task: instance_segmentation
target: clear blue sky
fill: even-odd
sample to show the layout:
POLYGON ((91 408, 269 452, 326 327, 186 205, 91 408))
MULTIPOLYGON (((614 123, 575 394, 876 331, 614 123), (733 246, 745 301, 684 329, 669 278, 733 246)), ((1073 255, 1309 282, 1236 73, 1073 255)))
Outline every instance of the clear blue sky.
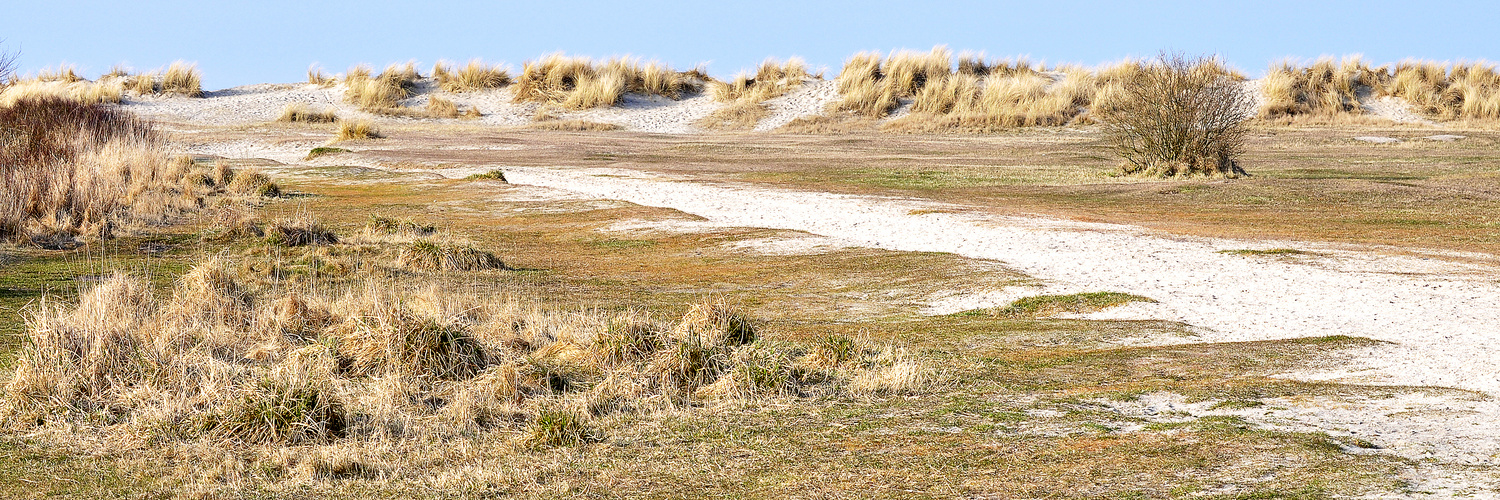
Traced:
POLYGON ((521 62, 554 51, 599 57, 626 54, 665 61, 682 70, 705 61, 711 74, 729 76, 768 57, 800 56, 835 73, 844 58, 860 50, 922 49, 943 43, 955 50, 982 50, 993 56, 1029 55, 1034 60, 1095 64, 1133 56, 1151 56, 1163 49, 1220 56, 1250 74, 1259 74, 1273 60, 1359 53, 1378 63, 1413 57, 1443 60, 1500 59, 1500 2, 1265 1, 1261 2, 1167 1, 1113 2, 1038 0, 1023 2, 811 1, 750 0, 635 3, 618 1, 431 2, 276 0, 241 2, 204 0, 143 2, 46 0, 11 0, 0 18, 4 51, 20 51, 19 69, 23 74, 64 62, 76 64, 90 79, 117 63, 150 70, 180 59, 199 63, 209 90, 252 83, 304 81, 306 67, 315 62, 335 73, 361 61, 378 65, 415 59, 425 67, 439 59, 462 60, 478 57, 519 68, 521 62))

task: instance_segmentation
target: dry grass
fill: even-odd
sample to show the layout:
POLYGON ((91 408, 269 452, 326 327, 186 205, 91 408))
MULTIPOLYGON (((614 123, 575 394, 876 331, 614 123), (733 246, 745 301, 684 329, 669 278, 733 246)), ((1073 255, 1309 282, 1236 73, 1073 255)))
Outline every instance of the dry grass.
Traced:
POLYGON ((283 111, 276 121, 291 123, 332 123, 338 120, 337 114, 333 110, 319 111, 315 111, 305 103, 295 103, 287 106, 283 111))
POLYGON ((622 127, 615 124, 576 119, 568 120, 550 119, 533 122, 528 128, 540 130, 584 132, 582 131, 611 131, 623 129, 622 127))
POLYGON ((471 92, 499 88, 510 84, 512 79, 508 71, 499 65, 487 65, 483 61, 476 59, 470 61, 464 66, 455 70, 446 63, 440 62, 434 65, 432 75, 442 91, 453 93, 471 92))
POLYGON ((96 83, 82 80, 72 82, 29 80, 6 85, 0 89, 0 106, 10 106, 22 99, 36 99, 50 97, 64 98, 88 104, 112 104, 121 102, 124 90, 123 81, 116 79, 102 79, 96 83))
POLYGON ((215 176, 218 186, 223 186, 226 192, 246 196, 269 197, 273 198, 281 196, 282 192, 280 186, 258 169, 252 168, 236 172, 228 169, 227 164, 216 162, 215 167, 215 176))
POLYGON ((884 58, 878 53, 860 53, 848 60, 837 80, 842 99, 835 105, 835 110, 876 119, 885 117, 905 101, 910 103, 910 115, 886 124, 883 130, 903 132, 956 132, 981 133, 1026 126, 1058 126, 1068 124, 1085 115, 1091 105, 1132 66, 1128 63, 1093 70, 1076 66, 1059 67, 1049 71, 1024 59, 991 61, 978 54, 962 53, 955 69, 951 52, 940 46, 925 54, 906 51, 895 52, 884 58))
POLYGON ((340 120, 338 123, 339 129, 334 142, 354 140, 360 140, 381 138, 382 136, 373 123, 365 120, 340 120))
POLYGON ((344 100, 357 106, 362 110, 376 113, 400 107, 400 101, 412 96, 412 92, 421 76, 416 70, 415 63, 408 63, 403 66, 391 65, 378 75, 371 76, 371 69, 367 66, 361 65, 350 69, 346 74, 344 82, 345 86, 344 100))
POLYGON ((332 87, 338 84, 338 78, 325 73, 323 69, 315 65, 308 67, 307 75, 309 84, 317 85, 321 87, 332 87))
POLYGON ((223 190, 211 174, 184 159, 175 159, 168 154, 162 137, 143 122, 128 114, 110 108, 56 97, 24 98, 0 108, 0 185, 5 191, 0 200, 0 238, 27 241, 43 246, 68 246, 76 236, 107 237, 117 229, 137 221, 154 221, 199 208, 206 196, 223 190))
POLYGON ((697 126, 706 130, 750 130, 770 113, 765 105, 749 99, 734 102, 716 110, 704 118, 697 122, 697 126))
POLYGON ((699 78, 700 72, 678 72, 658 62, 643 63, 629 58, 616 58, 598 62, 585 58, 553 54, 536 61, 527 61, 516 83, 515 101, 558 104, 565 108, 577 110, 617 105, 626 93, 651 94, 678 100, 684 93, 701 91, 704 81, 699 78))
POLYGON ((76 73, 76 67, 72 65, 59 65, 56 69, 46 68, 38 71, 36 78, 37 81, 48 82, 55 82, 72 83, 86 80, 76 73))
POLYGON ((1330 57, 1321 58, 1309 66, 1300 67, 1291 61, 1286 61, 1270 66, 1261 84, 1262 102, 1259 112, 1259 117, 1271 119, 1300 114, 1332 115, 1362 113, 1359 98, 1361 94, 1382 86, 1388 78, 1387 68, 1372 68, 1357 55, 1337 62, 1330 57))
POLYGON ((763 61, 754 74, 741 74, 726 82, 716 81, 709 83, 710 92, 716 101, 728 103, 742 101, 757 103, 783 95, 799 87, 813 76, 808 73, 805 62, 797 58, 792 58, 784 62, 771 59, 763 61))
POLYGON ((412 241, 401 250, 397 260, 397 265, 403 268, 417 270, 460 271, 475 271, 506 268, 503 262, 490 252, 478 249, 468 244, 429 238, 423 238, 412 241))
MULTIPOLYGON (((426 456, 459 446, 481 444, 501 457, 555 447, 571 447, 608 438, 609 430, 699 413, 698 407, 753 400, 913 393, 928 387, 934 372, 926 362, 902 350, 834 336, 809 347, 761 340, 761 326, 721 300, 703 300, 675 321, 659 321, 640 311, 553 310, 502 294, 448 293, 438 287, 365 278, 344 287, 261 286, 240 277, 233 262, 213 257, 184 273, 166 297, 158 297, 146 279, 117 273, 80 294, 74 307, 49 299, 31 312, 27 341, 6 386, 0 420, 69 446, 98 447, 147 435, 155 437, 131 444, 136 453, 159 454, 206 446, 232 451, 235 467, 261 466, 310 449, 347 450, 400 447, 418 455, 389 461, 327 459, 321 470, 383 470, 398 475, 429 474, 426 456)), ((271 488, 289 482, 306 485, 306 479, 280 468, 244 478, 253 488, 271 488)), ((190 486, 216 485, 223 477, 211 470, 183 470, 190 486)), ((331 477, 374 477, 348 472, 331 477)))
POLYGON ((1488 121, 1500 119, 1500 74, 1492 64, 1483 61, 1450 63, 1420 60, 1406 60, 1392 66, 1372 67, 1356 55, 1337 61, 1328 56, 1304 66, 1289 60, 1276 64, 1269 69, 1261 87, 1264 98, 1259 114, 1261 118, 1277 120, 1303 116, 1325 117, 1324 122, 1343 117, 1356 117, 1364 113, 1358 99, 1368 96, 1395 96, 1410 104, 1417 112, 1431 119, 1488 121))
POLYGON ((179 61, 171 64, 163 75, 160 86, 160 92, 164 94, 177 94, 189 97, 203 97, 203 92, 201 86, 201 74, 195 65, 179 61))

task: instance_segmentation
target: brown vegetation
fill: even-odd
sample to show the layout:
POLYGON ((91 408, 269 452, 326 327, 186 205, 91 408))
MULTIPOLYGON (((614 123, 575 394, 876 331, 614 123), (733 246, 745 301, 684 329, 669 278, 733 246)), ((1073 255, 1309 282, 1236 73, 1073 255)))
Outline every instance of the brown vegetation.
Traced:
POLYGON ((335 141, 341 141, 371 139, 381 138, 382 136, 379 131, 371 122, 364 120, 358 120, 354 121, 346 120, 340 120, 338 123, 339 129, 335 141))
POLYGON ((1146 66, 1123 84, 1118 95, 1105 106, 1098 108, 1095 119, 1103 123, 1108 140, 1125 162, 1125 173, 1164 176, 1199 174, 1237 176, 1245 173, 1234 161, 1244 150, 1246 128, 1244 124, 1251 111, 1251 98, 1239 81, 1222 70, 1222 66, 1212 59, 1202 58, 1191 59, 1180 55, 1163 55, 1160 59, 1146 66))
POLYGON ((678 72, 658 62, 641 63, 631 58, 617 58, 597 62, 587 58, 552 54, 538 61, 529 61, 523 65, 522 73, 515 83, 515 102, 537 102, 557 104, 565 108, 577 110, 617 105, 626 93, 652 94, 678 100, 684 93, 701 91, 705 83, 701 71, 678 72))
POLYGON ((156 220, 200 207, 207 195, 224 191, 223 174, 206 171, 189 160, 172 158, 167 152, 162 138, 146 123, 126 113, 98 105, 55 97, 24 98, 0 108, 0 185, 5 193, 0 199, 0 238, 28 241, 45 246, 66 246, 78 235, 94 237, 111 235, 116 228, 134 221, 156 220))
POLYGON ((807 70, 805 62, 797 58, 792 58, 784 62, 771 59, 763 61, 754 74, 741 74, 728 81, 714 81, 709 83, 710 90, 715 100, 727 103, 739 101, 757 103, 783 95, 796 88, 812 77, 807 70))
POLYGON ((337 114, 333 110, 317 111, 312 110, 308 105, 301 103, 296 103, 287 106, 277 121, 291 123, 332 123, 338 120, 337 114))
POLYGON ((462 68, 452 69, 448 64, 441 62, 434 65, 432 75, 442 91, 452 93, 471 92, 504 87, 512 82, 509 72, 499 65, 488 65, 475 58, 462 68))
POLYGON ((748 99, 733 102, 716 110, 696 123, 698 126, 707 130, 748 130, 756 126, 769 112, 765 105, 748 99))

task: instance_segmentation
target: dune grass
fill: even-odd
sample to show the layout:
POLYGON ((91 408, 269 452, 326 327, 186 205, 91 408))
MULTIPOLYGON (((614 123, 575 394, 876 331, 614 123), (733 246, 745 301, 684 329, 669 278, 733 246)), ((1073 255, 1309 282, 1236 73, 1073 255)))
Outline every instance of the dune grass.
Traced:
POLYGON ((807 80, 814 77, 808 72, 805 62, 798 58, 792 58, 783 62, 769 57, 760 64, 754 74, 742 73, 727 81, 713 81, 708 84, 711 93, 715 100, 726 103, 741 101, 757 103, 783 95, 799 87, 807 80))
POLYGON ((539 60, 526 62, 520 75, 515 82, 515 102, 536 102, 556 104, 568 109, 578 110, 612 106, 620 102, 626 93, 657 95, 677 100, 685 93, 701 91, 705 82, 701 71, 678 72, 656 61, 644 63, 627 57, 597 61, 582 57, 570 57, 559 53, 546 56, 539 60))
POLYGON ((508 71, 499 65, 489 65, 478 59, 474 59, 468 62, 465 66, 455 69, 447 63, 441 61, 435 64, 432 71, 432 75, 442 91, 453 93, 472 92, 491 89, 501 88, 512 83, 512 79, 508 71))
POLYGON ((726 131, 731 130, 748 130, 754 127, 770 113, 765 105, 749 99, 735 101, 716 110, 697 122, 696 125, 702 129, 726 131))
POLYGON ((224 192, 226 174, 213 172, 185 158, 175 158, 168 153, 163 137, 146 122, 117 109, 56 97, 27 97, 0 107, 0 165, 0 185, 6 191, 0 201, 0 238, 48 246, 67 246, 77 237, 106 237, 135 223, 161 220, 199 208, 206 196, 224 192))
POLYGON ((69 82, 63 81, 25 80, 0 87, 0 106, 10 106, 23 99, 38 99, 52 97, 63 98, 88 104, 114 104, 122 101, 125 88, 123 80, 115 79, 102 79, 96 82, 81 80, 69 82))
POLYGON ((1357 55, 1336 60, 1328 56, 1303 65, 1293 61, 1285 61, 1272 65, 1261 85, 1264 100, 1259 112, 1261 118, 1276 119, 1306 116, 1316 116, 1331 119, 1357 117, 1363 114, 1359 97, 1395 96, 1410 104, 1420 115, 1437 120, 1469 120, 1484 121, 1500 119, 1500 75, 1494 64, 1483 61, 1448 63, 1411 59, 1374 68, 1357 55))
POLYGON ((375 139, 383 137, 372 122, 364 120, 341 120, 337 122, 338 124, 338 131, 334 142, 356 140, 375 139))
POLYGON ((346 74, 344 81, 345 89, 344 100, 357 106, 362 110, 376 113, 400 107, 400 101, 410 97, 421 75, 417 72, 414 61, 403 65, 390 65, 383 72, 373 76, 370 66, 361 65, 351 68, 346 74))
POLYGON ((532 122, 527 128, 540 130, 581 132, 586 131, 610 131, 619 130, 624 128, 616 124, 599 122, 577 119, 566 120, 556 119, 550 119, 532 122))
MULTIPOLYGON (((1119 93, 1120 85, 1143 67, 1139 61, 1127 61, 1092 69, 1074 65, 1047 68, 1024 59, 987 60, 982 54, 961 53, 955 66, 953 54, 945 47, 939 46, 924 54, 911 51, 898 51, 885 56, 872 52, 860 53, 847 60, 836 81, 841 98, 833 110, 873 119, 885 118, 905 102, 909 105, 908 115, 882 124, 882 130, 923 133, 946 132, 986 133, 1026 126, 1058 126, 1074 123, 1090 123, 1089 112, 1119 93)), ((1231 70, 1220 67, 1220 71, 1230 75, 1231 70)))
POLYGON ((278 122, 295 123, 332 123, 338 120, 337 113, 331 110, 316 111, 306 104, 302 103, 295 103, 287 106, 277 120, 278 122))
POLYGON ((1042 295, 1018 299, 1007 305, 996 309, 967 311, 957 315, 964 316, 986 315, 1007 318, 1044 318, 1064 314, 1086 314, 1117 306, 1135 302, 1153 303, 1157 301, 1149 298, 1120 292, 1089 292, 1066 295, 1042 295))
MULTIPOLYGON (((243 484, 252 488, 307 487, 329 477, 370 481, 384 474, 426 474, 430 455, 463 443, 481 443, 504 456, 597 443, 630 422, 670 421, 709 407, 732 402, 915 393, 928 385, 934 373, 924 360, 901 349, 835 336, 805 346, 762 340, 762 325, 722 300, 705 299, 691 305, 679 319, 664 321, 640 310, 556 310, 508 295, 449 292, 419 277, 456 269, 409 266, 416 274, 395 283, 376 267, 339 285, 260 280, 244 273, 260 264, 213 257, 196 264, 162 292, 141 276, 116 272, 64 304, 52 298, 32 312, 27 341, 6 384, 0 419, 70 446, 104 446, 140 435, 156 436, 135 452, 157 454, 209 448, 232 451, 213 467, 267 467, 243 484), (310 449, 337 454, 309 476, 275 463, 310 449), (361 450, 395 447, 416 454, 400 460, 368 458, 361 450), (113 416, 100 420, 101 408, 113 416)), ((216 471, 194 467, 180 471, 188 488, 215 488, 222 479, 216 471)), ((328 254, 334 247, 288 248, 309 257, 328 254)))

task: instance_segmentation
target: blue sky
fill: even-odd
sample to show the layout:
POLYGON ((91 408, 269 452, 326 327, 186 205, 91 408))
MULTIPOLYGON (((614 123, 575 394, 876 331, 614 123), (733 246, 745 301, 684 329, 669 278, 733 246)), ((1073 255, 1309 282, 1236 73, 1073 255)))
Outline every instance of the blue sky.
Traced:
POLYGON ((363 61, 377 66, 414 59, 426 67, 438 59, 463 60, 476 57, 517 67, 526 60, 554 51, 599 57, 626 54, 665 61, 682 70, 705 61, 711 74, 729 76, 768 57, 799 56, 835 74, 843 59, 860 50, 921 49, 944 43, 954 50, 982 50, 992 56, 1027 55, 1033 60, 1095 64, 1133 56, 1151 56, 1163 49, 1220 56, 1253 76, 1279 58, 1360 53, 1379 63, 1411 57, 1445 60, 1500 59, 1500 2, 1263 1, 1259 2, 1168 1, 1112 2, 1049 0, 1018 2, 904 2, 730 1, 654 2, 562 1, 486 2, 288 1, 226 2, 206 1, 108 2, 16 0, 0 19, 1 48, 20 53, 19 68, 23 74, 64 62, 74 64, 90 78, 121 62, 137 69, 154 69, 179 59, 198 63, 209 90, 250 83, 303 81, 308 65, 316 62, 334 73, 363 61))

